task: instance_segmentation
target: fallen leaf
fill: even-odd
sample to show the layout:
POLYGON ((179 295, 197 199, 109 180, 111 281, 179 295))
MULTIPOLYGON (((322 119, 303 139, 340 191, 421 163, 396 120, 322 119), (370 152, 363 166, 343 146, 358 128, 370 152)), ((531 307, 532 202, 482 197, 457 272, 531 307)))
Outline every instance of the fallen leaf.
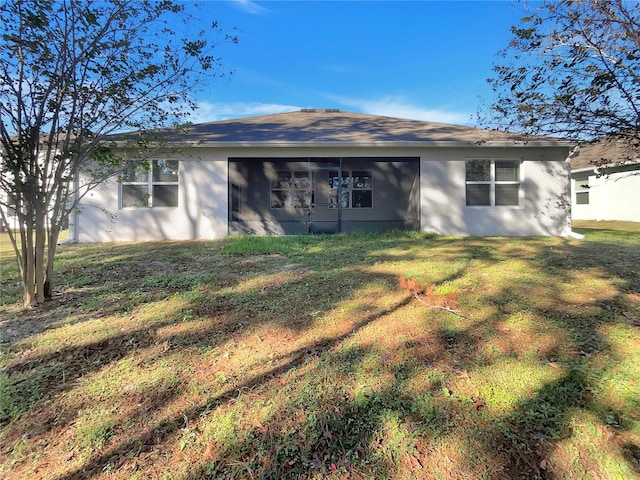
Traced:
POLYGON ((474 408, 475 411, 479 411, 487 406, 483 399, 477 396, 472 396, 471 398, 473 402, 474 408))
POLYGON ((423 464, 422 463, 415 455, 411 454, 409 454, 408 457, 410 462, 413 467, 418 468, 423 468, 423 464))
POLYGON ((543 459, 540 463, 540 469, 545 470, 547 470, 547 461, 543 459))
POLYGON ((616 436, 616 432, 609 425, 605 425, 600 427, 601 432, 602 430, 602 435, 607 442, 609 441, 616 436))
POLYGON ((466 370, 453 366, 446 366, 446 368, 450 371, 463 378, 469 378, 468 372, 466 370))
POLYGON ((387 353, 386 353, 382 356, 381 360, 384 366, 388 366, 390 359, 392 354, 389 352, 387 353))
POLYGON ((253 427, 254 427, 261 432, 259 433, 265 434, 269 431, 268 430, 262 423, 258 421, 254 421, 253 423, 253 427))

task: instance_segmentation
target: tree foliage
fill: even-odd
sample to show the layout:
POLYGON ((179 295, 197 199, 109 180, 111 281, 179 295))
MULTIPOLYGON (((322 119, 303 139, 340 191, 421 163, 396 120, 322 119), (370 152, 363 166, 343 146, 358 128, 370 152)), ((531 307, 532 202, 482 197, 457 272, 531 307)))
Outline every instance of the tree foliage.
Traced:
POLYGON ((583 140, 606 138, 621 140, 635 149, 640 148, 640 3, 635 1, 613 0, 566 0, 557 2, 532 3, 519 26, 512 27, 512 39, 508 47, 500 53, 500 63, 494 65, 495 78, 489 79, 495 94, 495 100, 482 121, 495 127, 519 130, 531 134, 555 135, 583 140))
MULTIPOLYGON (((145 133, 162 126, 181 123, 193 104, 191 93, 208 78, 224 74, 219 59, 213 56, 214 38, 236 43, 236 37, 222 34, 215 22, 198 31, 182 4, 169 0, 156 1, 140 0, 14 0, 0 5, 0 137, 0 209, 4 226, 10 228, 6 212, 15 213, 20 232, 11 232, 24 287, 26 304, 41 303, 49 293, 56 246, 61 226, 81 196, 119 170, 121 160, 105 137, 110 134, 130 130, 139 131, 139 141, 145 133), (90 184, 80 185, 73 181, 80 169, 91 172, 90 184)), ((138 142, 135 147, 144 147, 144 142, 138 142)))

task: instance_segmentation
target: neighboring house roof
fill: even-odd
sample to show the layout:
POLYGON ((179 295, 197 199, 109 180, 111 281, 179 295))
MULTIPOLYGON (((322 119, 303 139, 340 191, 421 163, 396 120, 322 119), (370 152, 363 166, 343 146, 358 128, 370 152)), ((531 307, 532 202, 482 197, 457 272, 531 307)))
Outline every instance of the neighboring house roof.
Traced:
POLYGON ((183 128, 165 129, 157 132, 168 142, 208 145, 216 144, 245 146, 252 145, 332 145, 384 145, 395 146, 423 144, 442 146, 479 145, 483 144, 506 146, 533 144, 539 146, 569 146, 573 144, 561 139, 549 137, 533 137, 471 127, 339 111, 334 109, 304 109, 299 111, 197 124, 183 128))
POLYGON ((622 140, 608 140, 604 139, 599 141, 581 146, 579 155, 572 157, 571 162, 571 168, 572 172, 577 172, 591 170, 599 166, 606 167, 614 167, 624 165, 636 164, 640 165, 640 152, 635 152, 622 140))

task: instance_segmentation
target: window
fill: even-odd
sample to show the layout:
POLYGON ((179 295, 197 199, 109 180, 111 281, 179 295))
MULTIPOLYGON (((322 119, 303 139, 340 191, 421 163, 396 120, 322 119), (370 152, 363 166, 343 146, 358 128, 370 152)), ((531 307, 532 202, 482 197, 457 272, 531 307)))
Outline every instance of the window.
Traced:
POLYGON ((310 208, 314 200, 313 183, 311 173, 306 171, 281 172, 276 173, 276 178, 271 181, 271 208, 277 209, 288 208, 310 208))
POLYGON ((179 160, 154 160, 147 163, 143 162, 128 162, 122 178, 121 193, 121 208, 143 208, 178 207, 178 180, 179 160))
POLYGON ((576 204, 579 205, 588 205, 589 203, 589 194, 588 190, 583 192, 576 192, 576 204))
MULTIPOLYGON (((342 175, 342 181, 340 195, 340 203, 343 208, 372 208, 372 195, 373 191, 372 180, 372 171, 355 171, 344 171, 342 175)), ((338 188, 340 180, 338 171, 329 171, 329 186, 331 190, 329 201, 329 208, 336 208, 338 205, 338 188)))
POLYGON ((466 169, 466 206, 518 206, 520 202, 520 162, 509 160, 471 159, 465 161, 466 169))
POLYGON ((588 184, 588 179, 586 183, 581 183, 576 181, 575 185, 576 199, 576 205, 589 205, 589 190, 590 186, 588 184))

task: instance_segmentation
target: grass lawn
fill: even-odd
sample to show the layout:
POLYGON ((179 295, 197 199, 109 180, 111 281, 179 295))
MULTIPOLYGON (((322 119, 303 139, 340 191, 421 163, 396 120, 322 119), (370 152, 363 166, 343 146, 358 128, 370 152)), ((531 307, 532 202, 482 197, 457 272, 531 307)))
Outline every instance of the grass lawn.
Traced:
POLYGON ((23 479, 407 479, 628 479, 640 477, 640 224, 577 224, 585 240, 550 238, 455 238, 412 233, 264 238, 236 237, 218 241, 76 245, 61 245, 57 265, 57 294, 46 306, 26 311, 19 310, 15 262, 7 252, 1 254, 0 351, 0 478, 23 479))

